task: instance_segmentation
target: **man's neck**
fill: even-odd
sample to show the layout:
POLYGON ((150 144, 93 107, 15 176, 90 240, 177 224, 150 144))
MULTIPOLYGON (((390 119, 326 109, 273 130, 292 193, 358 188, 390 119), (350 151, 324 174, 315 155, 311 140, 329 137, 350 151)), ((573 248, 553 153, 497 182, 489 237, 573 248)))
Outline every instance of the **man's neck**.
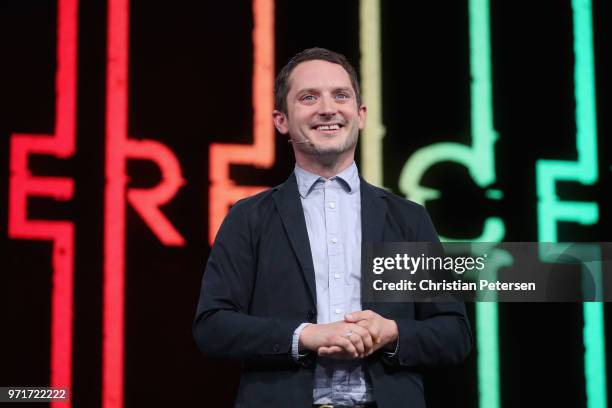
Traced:
POLYGON ((296 155, 296 162, 301 168, 312 173, 328 179, 340 173, 351 165, 354 160, 354 154, 341 159, 339 156, 336 160, 331 160, 327 161, 323 160, 312 160, 296 155))

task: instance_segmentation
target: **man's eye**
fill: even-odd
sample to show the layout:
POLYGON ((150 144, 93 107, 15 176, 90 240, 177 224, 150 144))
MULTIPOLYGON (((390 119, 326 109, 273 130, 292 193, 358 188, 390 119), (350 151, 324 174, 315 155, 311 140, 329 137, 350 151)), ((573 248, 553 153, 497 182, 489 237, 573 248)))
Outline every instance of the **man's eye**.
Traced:
POLYGON ((344 93, 340 93, 336 95, 336 98, 341 99, 348 99, 349 97, 349 95, 344 93))
POLYGON ((301 100, 304 101, 313 101, 315 99, 313 95, 305 95, 301 97, 301 100))

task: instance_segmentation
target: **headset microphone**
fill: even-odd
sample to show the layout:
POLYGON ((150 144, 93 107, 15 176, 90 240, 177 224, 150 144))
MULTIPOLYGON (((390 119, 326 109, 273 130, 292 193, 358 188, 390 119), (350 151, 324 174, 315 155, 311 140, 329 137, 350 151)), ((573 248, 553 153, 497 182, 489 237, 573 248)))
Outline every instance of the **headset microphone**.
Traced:
POLYGON ((288 143, 295 144, 311 144, 311 141, 307 139, 302 140, 298 141, 292 140, 294 139, 290 139, 289 138, 288 143))

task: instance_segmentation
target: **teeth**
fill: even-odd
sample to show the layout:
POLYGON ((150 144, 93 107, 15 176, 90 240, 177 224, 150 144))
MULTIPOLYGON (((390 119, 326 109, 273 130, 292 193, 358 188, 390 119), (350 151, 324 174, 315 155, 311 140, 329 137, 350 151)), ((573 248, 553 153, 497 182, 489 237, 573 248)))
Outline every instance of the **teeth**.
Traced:
POLYGON ((339 125, 338 124, 335 124, 331 125, 321 125, 316 128, 319 130, 337 130, 339 129, 339 125))

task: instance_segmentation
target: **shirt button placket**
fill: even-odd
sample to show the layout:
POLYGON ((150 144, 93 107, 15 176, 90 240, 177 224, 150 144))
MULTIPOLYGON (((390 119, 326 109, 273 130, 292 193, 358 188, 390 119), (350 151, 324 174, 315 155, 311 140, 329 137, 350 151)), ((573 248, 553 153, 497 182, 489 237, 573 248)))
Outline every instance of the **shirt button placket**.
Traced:
POLYGON ((334 277, 342 270, 344 246, 339 235, 340 225, 340 217, 338 203, 338 193, 330 184, 326 184, 325 189, 325 204, 326 234, 328 250, 328 263, 329 306, 330 317, 332 321, 342 320, 345 312, 343 307, 344 299, 344 292, 343 281, 334 277))

